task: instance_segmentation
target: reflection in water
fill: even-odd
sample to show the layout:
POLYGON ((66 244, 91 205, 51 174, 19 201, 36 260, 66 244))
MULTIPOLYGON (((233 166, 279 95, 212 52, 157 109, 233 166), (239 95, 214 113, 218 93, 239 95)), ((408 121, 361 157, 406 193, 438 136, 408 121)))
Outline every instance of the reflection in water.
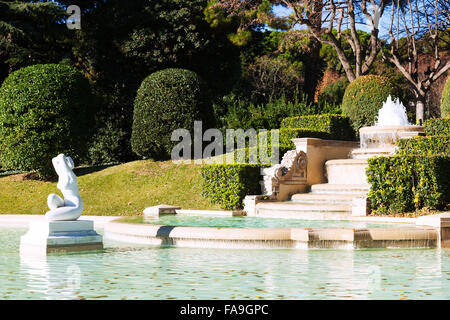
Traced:
MULTIPOLYGON (((46 257, 20 254, 20 268, 21 274, 26 276, 27 282, 26 291, 31 295, 37 294, 43 298, 51 300, 70 299, 80 299, 79 295, 82 284, 83 273, 81 267, 78 263, 75 255, 55 255, 46 257)), ((101 256, 96 258, 101 260, 101 256)))

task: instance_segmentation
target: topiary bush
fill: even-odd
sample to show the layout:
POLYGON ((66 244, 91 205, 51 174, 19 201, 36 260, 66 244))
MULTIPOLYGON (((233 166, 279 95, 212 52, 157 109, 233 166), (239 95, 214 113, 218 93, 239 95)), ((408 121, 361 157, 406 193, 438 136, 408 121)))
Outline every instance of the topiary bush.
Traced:
POLYGON ((261 194, 260 177, 260 165, 242 164, 228 164, 224 165, 206 165, 202 167, 201 172, 203 181, 202 188, 202 195, 210 199, 212 203, 220 205, 222 209, 241 209, 243 205, 242 202, 246 195, 257 194, 261 194))
POLYGON ((173 147, 178 143, 171 141, 172 132, 177 129, 188 129, 192 134, 195 120, 203 121, 203 128, 212 121, 212 111, 209 105, 205 84, 195 72, 184 69, 169 68, 153 73, 144 80, 138 90, 135 100, 131 142, 133 151, 140 156, 158 159, 165 159, 169 157, 173 147))
POLYGON ((50 160, 61 152, 71 156, 76 161, 85 156, 87 147, 87 141, 93 125, 95 110, 95 102, 89 81, 77 70, 67 65, 50 64, 27 67, 14 72, 4 81, 0 89, 0 163, 6 169, 27 171, 36 169, 40 177, 47 178, 55 173, 50 160))
POLYGON ((378 115, 378 111, 386 100, 389 95, 391 95, 393 99, 398 97, 398 90, 391 82, 389 78, 375 75, 369 75, 365 76, 361 76, 348 85, 343 98, 342 105, 342 110, 343 114, 349 117, 353 128, 358 133, 360 128, 366 126, 371 126, 375 124, 375 120, 378 115))
POLYGON ((442 94, 441 103, 441 107, 440 105, 441 111, 441 118, 450 117, 450 76, 446 81, 442 94))

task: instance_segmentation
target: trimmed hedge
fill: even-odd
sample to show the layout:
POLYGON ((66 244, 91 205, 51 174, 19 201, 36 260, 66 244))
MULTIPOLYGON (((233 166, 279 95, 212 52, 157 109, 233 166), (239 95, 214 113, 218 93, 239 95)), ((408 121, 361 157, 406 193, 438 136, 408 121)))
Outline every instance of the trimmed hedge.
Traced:
POLYGON ((362 76, 350 83, 345 92, 342 103, 342 113, 350 118, 351 124, 355 131, 358 132, 361 127, 374 125, 376 117, 378 116, 378 111, 386 100, 389 95, 391 95, 393 99, 398 97, 398 91, 392 83, 389 78, 375 75, 369 75, 365 76, 362 76))
POLYGON ((212 111, 209 105, 206 85, 195 72, 184 69, 169 68, 153 73, 144 80, 138 90, 134 106, 133 126, 131 139, 132 149, 137 155, 159 159, 169 158, 173 148, 178 142, 171 141, 172 132, 177 129, 187 129, 193 135, 194 121, 201 121, 205 124, 211 124, 212 111))
POLYGON ((4 169, 29 171, 36 170, 41 178, 47 178, 55 174, 52 164, 51 159, 60 153, 64 153, 72 157, 76 162, 87 155, 87 141, 94 123, 95 105, 95 99, 89 81, 76 69, 68 65, 52 64, 45 64, 26 67, 12 73, 5 80, 0 89, 0 162, 4 169))
POLYGON ((315 131, 311 130, 294 128, 281 128, 280 131, 279 142, 280 140, 280 148, 286 149, 286 151, 295 149, 295 146, 291 139, 298 138, 313 138, 328 139, 332 139, 336 136, 326 131, 316 130, 315 131))
POLYGON ((388 157, 375 157, 368 160, 368 167, 366 172, 371 188, 368 194, 372 211, 379 213, 390 213, 407 212, 423 208, 436 209, 443 209, 450 203, 450 179, 448 179, 450 172, 450 157, 446 156, 411 156, 397 155, 388 157))
POLYGON ((405 155, 419 155, 426 156, 437 155, 450 156, 450 135, 446 136, 420 136, 414 137, 407 139, 401 139, 397 141, 398 150, 397 153, 405 155))
MULTIPOLYGON (((295 146, 291 139, 307 137, 312 138, 330 139, 330 135, 328 132, 320 131, 312 131, 301 129, 289 129, 283 128, 281 129, 269 130, 265 133, 260 133, 258 136, 258 142, 257 146, 243 148, 234 150, 233 158, 236 163, 240 163, 249 164, 250 162, 249 156, 250 156, 251 151, 254 156, 256 149, 257 164, 264 165, 271 165, 272 148, 271 133, 274 132, 278 132, 279 136, 279 141, 276 145, 279 151, 279 158, 281 158, 287 151, 295 149, 295 146), (265 156, 261 161, 260 153, 261 149, 261 145, 266 148, 266 152, 267 158, 265 156), (245 153, 244 161, 238 161, 238 153, 244 151, 245 153), (265 135, 267 135, 265 143, 261 142, 265 135)), ((280 159, 276 159, 277 163, 280 159)))
POLYGON ((267 146, 270 151, 271 142, 271 138, 272 132, 278 132, 279 137, 279 141, 280 153, 281 155, 281 151, 284 151, 283 154, 287 151, 295 149, 295 146, 291 139, 298 138, 311 138, 330 139, 332 135, 329 132, 316 130, 317 131, 304 129, 294 128, 280 128, 282 129, 268 130, 265 134, 261 132, 258 136, 258 143, 262 138, 263 140, 266 133, 267 146))
POLYGON ((240 164, 236 165, 228 164, 230 165, 204 165, 201 170, 203 180, 202 189, 202 195, 210 199, 212 203, 220 205, 222 209, 239 209, 243 207, 243 203, 242 202, 246 195, 253 194, 260 194, 261 192, 260 179, 261 181, 260 172, 261 165, 240 164))
POLYGON ((321 139, 324 132, 328 134, 327 136, 323 136, 324 139, 343 140, 355 140, 355 134, 350 124, 349 118, 343 115, 329 114, 323 114, 321 115, 316 115, 293 117, 286 118, 282 121, 281 126, 282 129, 301 129, 305 131, 318 132, 317 136, 310 136, 313 137, 320 137, 321 139))
POLYGON ((425 130, 425 134, 428 136, 446 136, 450 135, 450 117, 446 117, 448 118, 438 119, 432 119, 426 120, 424 124, 425 130))
POLYGON ((441 107, 440 105, 441 113, 441 118, 450 117, 450 76, 446 81, 442 94, 441 101, 441 107))

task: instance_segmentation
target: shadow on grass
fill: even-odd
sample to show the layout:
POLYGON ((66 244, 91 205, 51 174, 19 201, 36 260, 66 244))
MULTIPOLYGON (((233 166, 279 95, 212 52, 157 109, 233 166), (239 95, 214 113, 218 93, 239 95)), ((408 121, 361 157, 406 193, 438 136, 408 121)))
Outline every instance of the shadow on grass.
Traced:
POLYGON ((5 177, 13 175, 22 174, 26 172, 21 171, 5 171, 0 169, 0 177, 5 177))
POLYGON ((73 171, 77 177, 101 171, 107 168, 114 166, 119 165, 119 163, 115 163, 111 164, 108 164, 92 166, 82 167, 74 168, 73 171))
MULTIPOLYGON (((30 180, 37 180, 50 182, 54 182, 58 181, 58 177, 55 172, 54 176, 47 179, 43 179, 38 176, 36 172, 12 171, 0 171, 0 177, 5 177, 17 175, 17 179, 15 179, 19 181, 30 180)), ((119 165, 119 163, 115 163, 113 164, 109 164, 90 166, 74 168, 74 172, 77 177, 101 171, 107 168, 114 166, 119 165)))

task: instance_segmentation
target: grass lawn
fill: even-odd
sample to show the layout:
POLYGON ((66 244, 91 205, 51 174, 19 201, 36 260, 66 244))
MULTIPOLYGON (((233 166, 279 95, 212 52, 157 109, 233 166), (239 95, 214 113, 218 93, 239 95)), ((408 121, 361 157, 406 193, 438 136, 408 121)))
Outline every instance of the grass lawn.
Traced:
MULTIPOLYGON (((170 161, 158 162, 151 160, 131 162, 115 166, 108 167, 102 170, 85 174, 77 173, 79 189, 84 205, 84 215, 119 215, 126 216, 142 214, 144 208, 160 204, 176 205, 186 209, 219 209, 219 206, 211 204, 208 199, 201 196, 201 181, 200 166, 191 164, 175 164, 170 161)), ((24 174, 0 177, 0 214, 44 214, 48 209, 46 202, 48 194, 53 193, 62 194, 56 187, 56 182, 52 182, 24 179, 24 174)))

